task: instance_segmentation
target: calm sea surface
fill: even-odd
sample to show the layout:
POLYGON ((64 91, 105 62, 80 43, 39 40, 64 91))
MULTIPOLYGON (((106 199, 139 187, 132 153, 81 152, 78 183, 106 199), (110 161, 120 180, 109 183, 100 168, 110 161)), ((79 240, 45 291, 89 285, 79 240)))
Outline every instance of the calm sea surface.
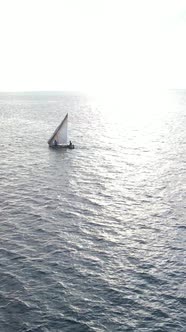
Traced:
POLYGON ((185 139, 186 117, 186 91, 171 92, 165 100, 154 94, 146 100, 135 95, 123 96, 122 105, 119 101, 105 104, 77 94, 54 93, 0 94, 0 194, 0 331, 5 332, 112 331, 186 331, 186 274, 185 261, 186 235, 185 190, 186 143, 185 139), (69 115, 69 137, 75 145, 75 149, 63 151, 48 148, 47 141, 67 111, 69 115))

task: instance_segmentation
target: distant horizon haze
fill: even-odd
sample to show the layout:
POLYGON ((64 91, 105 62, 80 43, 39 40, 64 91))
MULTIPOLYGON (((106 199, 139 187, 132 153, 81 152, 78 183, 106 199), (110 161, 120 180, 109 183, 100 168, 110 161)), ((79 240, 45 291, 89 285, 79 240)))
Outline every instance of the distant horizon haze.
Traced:
POLYGON ((140 1, 102 0, 76 0, 32 0, 31 2, 6 0, 0 2, 0 31, 1 43, 0 66, 0 91, 4 92, 19 91, 76 91, 98 94, 127 89, 131 90, 138 87, 146 89, 160 88, 186 88, 186 68, 185 64, 186 52, 185 40, 186 30, 186 1, 164 0, 153 2, 145 0, 140 1))

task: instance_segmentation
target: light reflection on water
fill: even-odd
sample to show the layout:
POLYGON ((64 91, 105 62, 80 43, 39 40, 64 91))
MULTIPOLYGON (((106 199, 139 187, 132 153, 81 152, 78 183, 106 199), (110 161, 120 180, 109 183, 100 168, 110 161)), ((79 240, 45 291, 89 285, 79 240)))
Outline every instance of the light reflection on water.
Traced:
POLYGON ((114 96, 101 103, 81 96, 59 94, 12 95, 0 95, 0 125, 2 141, 0 146, 2 159, 0 188, 2 195, 0 199, 2 213, 0 249, 1 275, 0 301, 1 311, 0 325, 3 331, 66 331, 74 329, 78 331, 131 331, 158 330, 184 331, 184 317, 183 310, 185 299, 183 288, 185 276, 183 256, 185 246, 184 203, 185 192, 183 179, 185 166, 184 142, 185 116, 184 91, 179 96, 179 103, 163 97, 156 93, 146 96, 134 92, 121 99, 114 96), (76 147, 73 151, 55 151, 48 148, 47 140, 67 110, 69 114, 69 135, 76 147))

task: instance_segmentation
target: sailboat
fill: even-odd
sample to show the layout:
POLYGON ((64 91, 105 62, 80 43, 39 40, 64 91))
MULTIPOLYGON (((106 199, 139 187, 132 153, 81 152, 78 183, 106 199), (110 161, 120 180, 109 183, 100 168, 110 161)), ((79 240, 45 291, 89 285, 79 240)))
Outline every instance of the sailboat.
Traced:
POLYGON ((48 141, 49 147, 58 148, 65 148, 74 149, 74 146, 70 140, 70 142, 68 145, 68 112, 62 121, 56 129, 48 141))

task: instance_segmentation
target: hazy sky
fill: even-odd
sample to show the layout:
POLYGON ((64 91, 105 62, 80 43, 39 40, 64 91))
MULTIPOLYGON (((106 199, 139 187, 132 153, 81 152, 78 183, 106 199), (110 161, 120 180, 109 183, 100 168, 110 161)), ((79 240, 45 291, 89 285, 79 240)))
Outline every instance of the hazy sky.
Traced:
POLYGON ((121 91, 126 88, 134 88, 139 86, 143 88, 150 87, 186 88, 186 1, 178 0, 0 0, 0 91, 39 90, 105 91, 115 89, 121 91))

